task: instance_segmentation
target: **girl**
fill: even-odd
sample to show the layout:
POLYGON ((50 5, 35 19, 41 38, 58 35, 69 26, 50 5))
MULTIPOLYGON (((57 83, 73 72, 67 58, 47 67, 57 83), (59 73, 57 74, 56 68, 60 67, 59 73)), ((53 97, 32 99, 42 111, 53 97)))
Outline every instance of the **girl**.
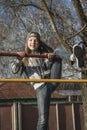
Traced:
MULTIPOLYGON (((25 53, 30 54, 41 54, 46 53, 48 54, 48 58, 30 58, 32 57, 26 58, 28 57, 22 58, 24 54, 20 52, 18 53, 20 56, 17 60, 17 61, 12 63, 11 65, 13 73, 17 73, 21 67, 23 68, 22 70, 24 71, 28 78, 40 78, 38 79, 45 78, 51 78, 60 79, 61 77, 62 60, 60 59, 56 60, 51 58, 51 54, 50 54, 53 50, 42 42, 40 38, 40 35, 36 32, 32 32, 30 33, 29 33, 26 40, 25 49, 25 53)), ((31 83, 31 84, 34 88, 36 91, 37 100, 38 110, 38 117, 37 130, 47 130, 48 126, 49 112, 50 101, 52 92, 58 87, 59 83, 48 83, 40 82, 38 83, 31 83)), ((57 54, 56 50, 54 54, 57 54)))

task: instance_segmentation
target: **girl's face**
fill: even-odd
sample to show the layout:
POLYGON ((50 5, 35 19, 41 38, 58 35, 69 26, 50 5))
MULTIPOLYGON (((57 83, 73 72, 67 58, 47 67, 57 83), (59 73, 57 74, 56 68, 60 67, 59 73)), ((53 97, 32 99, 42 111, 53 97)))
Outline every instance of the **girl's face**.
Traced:
POLYGON ((38 49, 39 43, 39 39, 38 41, 37 37, 30 37, 28 40, 28 48, 32 51, 34 51, 38 49))

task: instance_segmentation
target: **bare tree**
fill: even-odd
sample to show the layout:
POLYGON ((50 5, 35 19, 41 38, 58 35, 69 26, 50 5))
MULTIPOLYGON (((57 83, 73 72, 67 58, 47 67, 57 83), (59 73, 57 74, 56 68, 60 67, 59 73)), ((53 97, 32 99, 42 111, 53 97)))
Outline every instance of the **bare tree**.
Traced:
MULTIPOLYGON (((82 7, 82 5, 80 1, 81 0, 76 1, 78 0, 72 0, 72 1, 74 4, 76 10, 81 23, 81 26, 87 25, 87 16, 86 16, 82 7)), ((83 105, 84 113, 84 124, 85 128, 84 126, 85 129, 83 130, 87 130, 87 83, 83 83, 82 92, 83 105)), ((86 46, 85 47, 85 52, 86 54, 84 55, 87 55, 87 26, 86 29, 82 32, 83 36, 83 39, 86 46)), ((82 72, 82 78, 85 79, 83 78, 87 79, 87 70, 85 70, 83 74, 82 72)), ((87 68, 87 62, 85 59, 85 68, 87 68)))

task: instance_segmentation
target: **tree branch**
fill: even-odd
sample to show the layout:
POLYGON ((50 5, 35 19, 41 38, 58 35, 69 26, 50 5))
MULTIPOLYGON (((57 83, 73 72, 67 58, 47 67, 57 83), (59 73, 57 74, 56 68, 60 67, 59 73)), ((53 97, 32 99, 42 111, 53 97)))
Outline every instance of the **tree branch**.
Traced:
POLYGON ((58 42, 64 46, 68 51, 71 51, 71 49, 64 41, 64 39, 63 41, 60 35, 54 22, 54 20, 51 14, 45 1, 46 0, 41 0, 44 6, 44 8, 47 14, 49 19, 54 32, 55 32, 58 42))
POLYGON ((87 25, 86 23, 81 29, 81 30, 70 36, 65 39, 65 41, 69 40, 74 37, 81 33, 86 29, 87 25))

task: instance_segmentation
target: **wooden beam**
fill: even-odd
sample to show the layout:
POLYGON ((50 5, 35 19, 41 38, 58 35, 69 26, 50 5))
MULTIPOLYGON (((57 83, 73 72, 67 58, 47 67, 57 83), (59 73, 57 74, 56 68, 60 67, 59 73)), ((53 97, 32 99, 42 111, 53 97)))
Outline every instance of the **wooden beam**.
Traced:
MULTIPOLYGON (((23 56, 21 57, 31 57, 34 58, 32 57, 43 58, 48 58, 48 54, 27 54, 24 52, 23 51, 23 56)), ((20 55, 16 52, 9 52, 1 51, 0 54, 0 56, 4 56, 13 57, 20 57, 20 55)), ((52 55, 52 58, 58 59, 62 59, 57 55, 52 55)))

